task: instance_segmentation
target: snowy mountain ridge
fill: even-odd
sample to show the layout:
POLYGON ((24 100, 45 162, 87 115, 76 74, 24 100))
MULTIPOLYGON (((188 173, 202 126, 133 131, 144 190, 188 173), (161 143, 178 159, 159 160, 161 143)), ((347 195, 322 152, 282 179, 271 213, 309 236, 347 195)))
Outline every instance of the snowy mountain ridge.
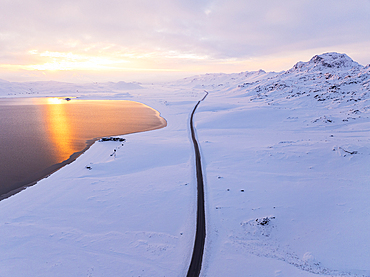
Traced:
POLYGON ((294 65, 292 69, 288 70, 289 72, 296 71, 318 71, 322 72, 333 68, 338 69, 351 69, 356 68, 360 69, 364 67, 363 66, 354 61, 348 56, 345 54, 341 54, 335 52, 325 53, 321 55, 316 55, 312 57, 310 61, 306 62, 299 62, 294 65))
POLYGON ((258 101, 264 101, 268 105, 287 105, 292 107, 305 106, 310 106, 314 109, 318 105, 332 109, 336 106, 345 108, 337 111, 340 115, 340 120, 347 121, 351 118, 356 118, 361 117, 360 113, 367 113, 370 109, 369 95, 370 89, 370 65, 363 66, 354 61, 345 54, 331 52, 313 56, 309 62, 298 62, 289 70, 281 72, 266 72, 262 70, 251 72, 244 72, 236 74, 207 74, 185 79, 181 81, 182 84, 187 83, 195 88, 202 87, 207 90, 214 90, 232 93, 239 97, 247 97, 251 102, 258 101))

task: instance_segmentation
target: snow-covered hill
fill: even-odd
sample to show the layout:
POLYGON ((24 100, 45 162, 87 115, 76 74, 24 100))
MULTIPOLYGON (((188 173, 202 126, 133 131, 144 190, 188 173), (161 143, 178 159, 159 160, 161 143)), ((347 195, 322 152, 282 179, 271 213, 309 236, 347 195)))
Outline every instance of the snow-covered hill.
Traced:
POLYGON ((268 102, 276 101, 281 102, 286 99, 299 98, 303 98, 304 101, 311 100, 321 101, 326 107, 348 106, 357 101, 360 111, 367 111, 370 75, 370 65, 364 67, 353 61, 346 54, 328 53, 321 55, 316 55, 308 62, 300 62, 295 65, 288 71, 278 74, 271 78, 266 79, 253 83, 246 83, 241 86, 247 89, 249 95, 253 95, 251 100, 260 99, 264 99, 268 102))
POLYGON ((367 115, 370 108, 370 65, 363 66, 354 61, 345 54, 333 53, 326 53, 314 56, 309 62, 298 62, 289 70, 277 73, 271 72, 267 73, 262 70, 254 72, 244 72, 237 74, 208 74, 187 78, 175 84, 187 85, 194 88, 202 88, 206 90, 212 90, 221 91, 235 97, 246 97, 249 101, 263 103, 274 106, 285 105, 292 108, 297 107, 314 109, 324 107, 331 110, 329 119, 327 115, 322 115, 327 124, 340 121, 346 122, 360 118, 367 115))
POLYGON ((246 72, 231 74, 209 74, 190 77, 175 82, 127 88, 123 83, 110 83, 81 85, 57 83, 18 83, 0 82, 0 97, 39 96, 74 96, 84 99, 128 99, 142 102, 158 110, 167 121, 167 128, 149 132, 126 135, 124 147, 114 142, 96 143, 74 162, 25 191, 0 202, 0 276, 185 276, 192 250, 195 229, 196 191, 193 153, 188 131, 189 115, 194 106, 204 95, 204 89, 210 93, 200 105, 194 119, 201 148, 206 194, 207 237, 202 276, 370 276, 370 232, 369 178, 370 150, 369 92, 370 66, 359 65, 344 54, 327 53, 315 56, 309 62, 299 62, 285 72, 246 72), (116 148, 116 157, 109 156, 116 148))

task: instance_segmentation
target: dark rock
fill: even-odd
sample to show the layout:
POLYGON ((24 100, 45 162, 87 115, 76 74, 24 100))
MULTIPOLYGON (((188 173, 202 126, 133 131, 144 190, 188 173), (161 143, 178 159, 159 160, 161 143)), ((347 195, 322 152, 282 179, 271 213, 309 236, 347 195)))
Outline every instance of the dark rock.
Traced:
POLYGON ((126 139, 118 137, 108 137, 104 138, 102 138, 98 141, 100 142, 109 141, 117 141, 122 142, 126 140, 126 139))

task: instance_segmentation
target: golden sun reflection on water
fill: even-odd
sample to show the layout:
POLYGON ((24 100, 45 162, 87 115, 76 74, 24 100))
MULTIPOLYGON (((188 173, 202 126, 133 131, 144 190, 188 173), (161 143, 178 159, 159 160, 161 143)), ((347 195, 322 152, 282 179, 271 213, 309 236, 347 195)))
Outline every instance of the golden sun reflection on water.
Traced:
POLYGON ((78 151, 75 145, 72 144, 72 140, 74 133, 72 128, 72 124, 70 124, 68 115, 66 111, 65 100, 58 98, 47 98, 47 105, 45 105, 45 110, 46 114, 45 119, 46 130, 47 130, 50 141, 54 146, 56 150, 55 153, 55 158, 61 161, 68 159, 71 154, 78 151))
POLYGON ((44 128, 51 147, 50 151, 58 163, 67 160, 72 154, 82 151, 86 146, 86 142, 98 138, 106 136, 122 135, 131 133, 147 131, 165 127, 167 123, 159 114, 157 111, 143 104, 136 102, 124 100, 80 100, 69 98, 60 98, 59 97, 34 100, 43 106, 43 116, 44 128))
POLYGON ((73 161, 97 139, 102 137, 123 135, 132 133, 148 131, 165 127, 167 123, 165 119, 160 116, 159 112, 141 103, 124 100, 80 100, 72 97, 68 98, 41 98, 0 99, 0 113, 2 121, 0 136, 1 141, 0 146, 0 195, 30 184, 50 174, 59 168, 73 161))

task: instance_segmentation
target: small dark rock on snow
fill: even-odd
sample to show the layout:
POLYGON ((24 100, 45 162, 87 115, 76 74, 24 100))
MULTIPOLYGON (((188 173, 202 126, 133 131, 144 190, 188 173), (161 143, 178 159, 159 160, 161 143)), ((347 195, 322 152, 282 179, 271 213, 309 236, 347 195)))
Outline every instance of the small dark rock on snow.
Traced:
POLYGON ((109 141, 117 141, 122 142, 126 140, 124 138, 116 137, 105 137, 107 138, 102 138, 98 141, 100 142, 109 141))
POLYGON ((267 217, 263 217, 265 218, 256 219, 255 221, 256 221, 258 225, 263 225, 261 226, 268 225, 271 219, 275 219, 275 217, 269 217, 271 218, 267 217))

